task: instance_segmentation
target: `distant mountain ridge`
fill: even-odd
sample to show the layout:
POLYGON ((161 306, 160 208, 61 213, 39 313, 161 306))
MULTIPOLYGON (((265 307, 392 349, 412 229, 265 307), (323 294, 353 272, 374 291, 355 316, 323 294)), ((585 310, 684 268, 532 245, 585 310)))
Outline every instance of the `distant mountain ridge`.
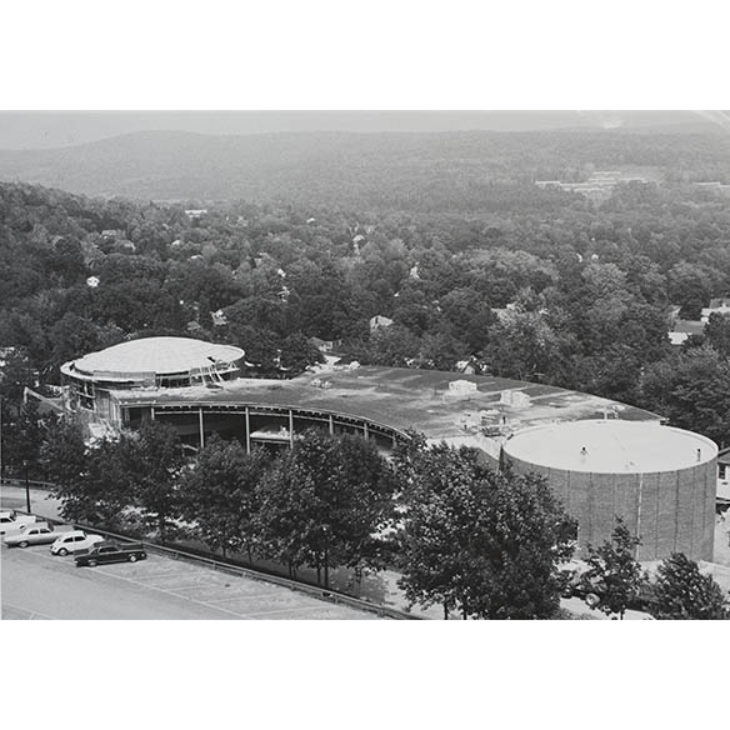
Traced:
POLYGON ((673 133, 671 127, 662 131, 592 130, 585 129, 527 132, 289 132, 243 135, 209 135, 191 132, 159 131, 132 133, 76 146, 26 151, 0 151, 0 180, 36 183, 80 194, 152 200, 218 200, 247 199, 258 202, 279 198, 306 202, 381 205, 393 198, 419 199, 435 191, 452 191, 472 195, 482 186, 520 184, 535 178, 550 179, 577 174, 587 165, 607 167, 629 165, 664 167, 673 165, 694 170, 707 168, 710 175, 730 170, 730 136, 709 131, 673 133))

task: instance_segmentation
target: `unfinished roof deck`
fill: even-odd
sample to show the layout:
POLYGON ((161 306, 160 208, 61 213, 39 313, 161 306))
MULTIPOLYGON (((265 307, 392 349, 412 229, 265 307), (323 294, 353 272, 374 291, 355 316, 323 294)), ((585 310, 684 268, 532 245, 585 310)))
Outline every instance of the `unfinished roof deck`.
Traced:
POLYGON ((113 395, 123 407, 149 405, 165 409, 202 407, 215 410, 248 406, 271 407, 301 411, 338 414, 348 418, 361 419, 402 431, 412 428, 422 433, 429 439, 467 442, 471 439, 504 435, 529 426, 564 421, 606 418, 639 421, 659 421, 661 416, 616 401, 550 386, 494 377, 435 371, 376 367, 360 367, 304 375, 288 380, 239 379, 224 383, 214 389, 199 387, 113 391, 113 395))

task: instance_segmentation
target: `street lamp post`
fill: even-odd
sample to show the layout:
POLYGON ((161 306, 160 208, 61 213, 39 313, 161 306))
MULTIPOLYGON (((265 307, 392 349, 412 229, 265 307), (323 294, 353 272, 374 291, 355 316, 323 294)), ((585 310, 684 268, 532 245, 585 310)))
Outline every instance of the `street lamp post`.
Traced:
POLYGON ((28 460, 24 460, 23 463, 25 475, 25 483, 26 501, 26 505, 28 514, 32 513, 31 512, 31 506, 29 486, 28 470, 29 464, 28 460))

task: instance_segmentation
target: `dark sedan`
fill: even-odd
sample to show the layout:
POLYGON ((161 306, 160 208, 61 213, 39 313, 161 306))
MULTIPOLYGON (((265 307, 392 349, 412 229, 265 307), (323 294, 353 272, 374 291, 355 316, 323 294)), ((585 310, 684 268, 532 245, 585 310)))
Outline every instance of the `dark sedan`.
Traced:
POLYGON ((123 544, 107 541, 103 541, 95 545, 89 550, 79 554, 75 559, 76 567, 86 566, 93 567, 99 564, 128 561, 133 562, 147 557, 144 545, 140 543, 123 544))

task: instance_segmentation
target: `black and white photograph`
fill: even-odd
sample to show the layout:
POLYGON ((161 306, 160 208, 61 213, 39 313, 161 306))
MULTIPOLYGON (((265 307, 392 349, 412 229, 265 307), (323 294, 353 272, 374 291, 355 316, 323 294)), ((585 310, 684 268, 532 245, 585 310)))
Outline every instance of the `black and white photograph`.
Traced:
POLYGON ((4 619, 717 619, 728 618, 730 466, 730 175, 729 114, 714 112, 532 112, 319 112, 0 113, 2 198, 2 614, 4 619))
POLYGON ((477 14, 470 2, 443 8, 375 4, 349 16, 328 2, 246 11, 215 0, 206 8, 183 2, 176 11, 134 3, 104 20, 86 3, 49 7, 36 33, 25 36, 30 10, 12 11, 3 63, 8 90, 0 111, 0 627, 3 673, 22 645, 36 654, 31 686, 39 690, 70 657, 88 666, 74 681, 106 696, 107 672, 146 698, 110 721, 127 728, 145 705, 156 723, 167 724, 150 694, 156 680, 170 693, 201 694, 179 727, 198 727, 208 699, 222 697, 215 723, 226 722, 245 683, 268 715, 251 715, 252 726, 290 725, 309 701, 326 705, 301 724, 424 727, 477 721, 479 674, 498 696, 501 682, 524 673, 523 683, 494 701, 499 724, 511 721, 502 704, 544 702, 556 716, 561 698, 540 680, 575 682, 567 691, 591 708, 591 682, 625 669, 633 703, 646 674, 663 683, 706 660, 685 652, 728 644, 719 621, 730 620, 730 113, 722 84, 718 25, 694 48, 685 44, 681 14, 669 10, 664 20, 620 1, 605 22, 566 24, 577 3, 544 7, 477 14), (468 704, 427 706, 443 672, 449 687, 463 669, 468 704), (643 673, 634 653, 661 655, 675 639, 674 662, 643 673), (363 694, 380 684, 385 705, 365 708, 363 694), (658 32, 654 50, 637 23, 658 32), (406 698, 420 696, 410 721, 406 698))

